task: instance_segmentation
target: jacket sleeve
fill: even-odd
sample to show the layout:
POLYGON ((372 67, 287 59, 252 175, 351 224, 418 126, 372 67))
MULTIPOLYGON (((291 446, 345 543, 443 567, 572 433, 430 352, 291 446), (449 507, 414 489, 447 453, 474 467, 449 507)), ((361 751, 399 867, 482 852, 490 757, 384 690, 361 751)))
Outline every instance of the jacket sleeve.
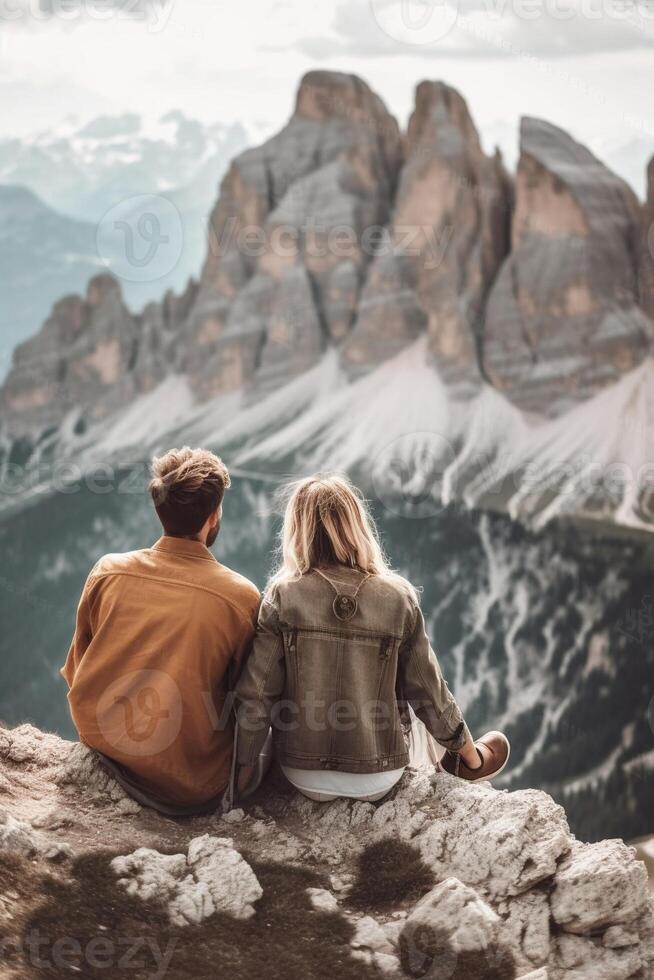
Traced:
POLYGON ((256 633, 251 652, 243 668, 236 690, 238 728, 237 735, 237 760, 240 765, 254 765, 265 742, 271 723, 273 708, 285 689, 286 671, 283 635, 280 626, 278 612, 274 598, 265 597, 260 607, 256 633))
POLYGON ((420 607, 416 606, 412 631, 400 648, 398 666, 398 694, 400 699, 408 703, 436 741, 443 746, 453 751, 459 750, 470 735, 461 712, 446 683, 426 632, 425 621, 420 607))
POLYGON ((76 671, 92 639, 91 610, 90 592, 95 583, 94 568, 89 575, 85 584, 79 603, 77 611, 75 630, 64 666, 60 670, 70 689, 74 681, 76 671))
POLYGON ((250 655, 255 634, 260 597, 257 593, 256 603, 252 607, 250 615, 243 619, 233 654, 226 673, 227 685, 230 692, 234 692, 241 672, 250 655))

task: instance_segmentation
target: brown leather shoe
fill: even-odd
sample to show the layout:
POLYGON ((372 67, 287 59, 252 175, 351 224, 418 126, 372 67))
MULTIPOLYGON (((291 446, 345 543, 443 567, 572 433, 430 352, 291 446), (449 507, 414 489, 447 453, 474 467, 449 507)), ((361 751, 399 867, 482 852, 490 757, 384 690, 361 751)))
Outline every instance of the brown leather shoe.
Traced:
POLYGON ((488 781, 498 776, 506 767, 510 754, 510 743, 503 733, 496 731, 491 731, 483 736, 474 743, 480 758, 481 764, 479 768, 471 769, 465 764, 458 753, 447 751, 441 760, 441 767, 450 774, 471 781, 488 781))

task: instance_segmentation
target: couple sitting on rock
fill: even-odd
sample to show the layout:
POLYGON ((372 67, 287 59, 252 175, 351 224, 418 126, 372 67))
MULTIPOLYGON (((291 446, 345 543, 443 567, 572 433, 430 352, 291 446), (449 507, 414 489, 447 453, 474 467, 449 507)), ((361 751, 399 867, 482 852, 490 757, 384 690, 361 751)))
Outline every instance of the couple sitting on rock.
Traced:
MULTIPOLYGON (((274 754, 286 778, 306 796, 321 801, 344 797, 375 802, 390 792, 408 764, 438 763, 452 774, 468 780, 486 780, 500 773, 508 761, 509 741, 495 731, 474 742, 444 679, 427 635, 415 588, 388 567, 362 496, 341 477, 309 477, 292 486, 284 518, 281 565, 270 581, 262 601, 255 585, 217 561, 210 550, 221 527, 223 496, 231 481, 222 461, 211 452, 184 448, 154 460, 150 491, 164 534, 151 548, 102 557, 89 574, 79 605, 74 638, 62 673, 69 686, 69 706, 80 737, 135 799, 171 817, 207 813, 238 796, 247 796, 259 786, 274 754)), ((233 522, 229 531, 245 555, 260 529, 233 522)))

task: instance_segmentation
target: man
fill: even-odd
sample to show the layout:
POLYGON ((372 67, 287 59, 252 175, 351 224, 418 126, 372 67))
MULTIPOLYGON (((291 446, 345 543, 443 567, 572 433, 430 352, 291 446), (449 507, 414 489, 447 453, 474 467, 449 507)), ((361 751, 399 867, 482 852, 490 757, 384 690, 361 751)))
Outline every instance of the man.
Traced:
POLYGON ((207 812, 216 807, 229 781, 233 742, 229 691, 253 639, 260 596, 254 584, 218 562, 209 550, 220 530, 223 496, 231 481, 226 466, 214 453, 186 447, 154 459, 149 490, 164 533, 152 548, 102 557, 90 573, 80 601, 74 638, 62 673, 69 686, 69 707, 81 740, 101 754, 102 761, 133 797, 171 816, 207 812))

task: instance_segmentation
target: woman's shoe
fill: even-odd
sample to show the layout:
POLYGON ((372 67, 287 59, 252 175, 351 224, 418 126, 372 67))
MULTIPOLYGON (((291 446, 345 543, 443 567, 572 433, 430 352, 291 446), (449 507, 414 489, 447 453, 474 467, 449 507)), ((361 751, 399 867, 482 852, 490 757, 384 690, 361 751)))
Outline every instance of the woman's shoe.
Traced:
POLYGON ((441 767, 450 774, 471 781, 488 781, 498 776, 506 767, 510 754, 510 744, 507 738, 502 732, 492 731, 483 736, 474 743, 480 758, 481 764, 478 768, 472 769, 465 764, 458 753, 447 751, 441 760, 441 767))

